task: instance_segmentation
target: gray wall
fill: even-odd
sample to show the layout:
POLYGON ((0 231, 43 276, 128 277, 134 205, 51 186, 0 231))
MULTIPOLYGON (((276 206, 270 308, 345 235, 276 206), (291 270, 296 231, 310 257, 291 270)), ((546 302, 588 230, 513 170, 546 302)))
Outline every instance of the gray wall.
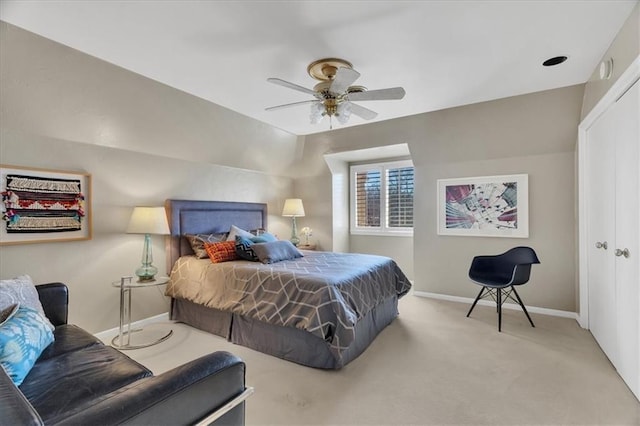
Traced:
MULTIPOLYGON (((118 291, 110 285, 121 276, 131 274, 139 264, 142 251, 142 236, 124 234, 133 207, 137 205, 161 206, 166 198, 266 202, 270 206, 269 229, 279 235, 288 235, 290 223, 279 216, 285 198, 293 196, 294 180, 284 175, 293 161, 299 142, 295 136, 117 67, 2 22, 0 30, 0 163, 14 165, 88 172, 92 174, 93 239, 88 241, 1 246, 0 251, 0 278, 9 278, 21 274, 30 274, 36 282, 62 281, 70 286, 70 321, 95 332, 115 327, 118 321, 118 291)), ((168 302, 157 289, 135 290, 133 297, 134 320, 167 312, 168 302)), ((154 262, 163 272, 166 268, 163 238, 153 237, 154 262)))
MULTIPOLYGON (((322 188, 319 193, 326 194, 331 186, 331 176, 327 168, 319 167, 323 154, 408 142, 416 172, 415 217, 413 249, 386 243, 383 237, 371 237, 365 242, 352 237, 350 245, 373 253, 384 254, 411 268, 416 290, 457 296, 474 297, 477 289, 466 276, 472 256, 484 253, 497 253, 517 245, 532 245, 537 251, 544 265, 535 268, 531 284, 522 288, 522 294, 529 305, 571 311, 576 311, 575 234, 575 168, 574 153, 584 85, 570 87, 509 98, 307 136, 305 140, 303 160, 299 163, 305 178, 296 180, 296 194, 322 188), (436 235, 436 180, 440 178, 509 174, 529 173, 530 237, 526 239, 452 237, 436 235)), ((332 218, 328 212, 308 219, 324 232, 322 244, 330 245, 332 218)), ((315 203, 324 203, 317 196, 315 203)))

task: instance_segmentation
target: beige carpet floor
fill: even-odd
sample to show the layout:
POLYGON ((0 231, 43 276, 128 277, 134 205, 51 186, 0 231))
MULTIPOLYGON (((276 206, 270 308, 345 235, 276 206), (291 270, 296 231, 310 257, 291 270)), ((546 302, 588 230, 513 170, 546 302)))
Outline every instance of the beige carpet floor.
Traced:
POLYGON ((165 342, 149 348, 127 351, 128 355, 150 368, 157 374, 209 352, 225 349, 242 357, 247 364, 247 385, 255 387, 255 393, 247 402, 247 425, 480 425, 640 425, 640 404, 617 374, 589 332, 581 329, 575 320, 532 314, 536 328, 531 328, 522 312, 507 310, 503 313, 503 333, 497 333, 495 308, 478 306, 470 319, 465 317, 468 307, 464 304, 423 298, 408 295, 400 301, 400 317, 386 328, 362 355, 339 371, 324 371, 301 366, 250 350, 182 324, 157 323, 147 327, 162 329, 173 328, 175 334, 165 342))

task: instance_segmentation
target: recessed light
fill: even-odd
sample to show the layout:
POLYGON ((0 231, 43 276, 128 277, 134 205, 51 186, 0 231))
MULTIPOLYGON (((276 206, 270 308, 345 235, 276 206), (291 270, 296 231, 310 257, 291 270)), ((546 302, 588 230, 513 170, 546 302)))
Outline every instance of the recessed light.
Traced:
POLYGON ((557 56, 548 59, 544 61, 542 65, 547 67, 552 66, 554 66, 562 63, 566 61, 568 57, 566 56, 557 56))

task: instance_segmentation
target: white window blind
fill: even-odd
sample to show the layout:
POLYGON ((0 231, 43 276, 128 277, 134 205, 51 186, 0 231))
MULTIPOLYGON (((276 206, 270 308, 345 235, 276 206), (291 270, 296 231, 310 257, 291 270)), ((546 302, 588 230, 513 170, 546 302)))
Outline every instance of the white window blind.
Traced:
POLYGON ((414 169, 410 161, 393 162, 351 166, 352 191, 351 196, 351 232, 356 234, 395 235, 403 234, 412 235, 413 221, 414 169))
POLYGON ((381 224, 381 170, 372 170, 368 171, 357 172, 355 176, 356 180, 356 225, 359 227, 379 227, 381 224))
POLYGON ((387 225, 391 228, 398 228, 413 227, 413 205, 414 183, 414 170, 412 166, 403 168, 387 169, 387 225))

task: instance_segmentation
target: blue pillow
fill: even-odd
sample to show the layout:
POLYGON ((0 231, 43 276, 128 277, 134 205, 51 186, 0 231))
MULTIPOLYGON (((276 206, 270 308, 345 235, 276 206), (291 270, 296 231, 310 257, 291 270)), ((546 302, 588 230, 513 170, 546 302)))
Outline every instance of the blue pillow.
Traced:
POLYGON ((250 240, 255 243, 261 243, 277 241, 277 238, 273 235, 267 232, 265 232, 257 236, 249 237, 250 240))
POLYGON ((15 313, 0 326, 0 364, 17 387, 21 384, 45 348, 54 341, 53 333, 47 324, 44 317, 37 311, 28 307, 20 306, 15 313))
POLYGON ((266 264, 279 262, 285 260, 291 260, 305 256, 289 241, 283 239, 282 241, 278 241, 263 243, 256 243, 251 247, 254 253, 258 258, 259 261, 266 264))

